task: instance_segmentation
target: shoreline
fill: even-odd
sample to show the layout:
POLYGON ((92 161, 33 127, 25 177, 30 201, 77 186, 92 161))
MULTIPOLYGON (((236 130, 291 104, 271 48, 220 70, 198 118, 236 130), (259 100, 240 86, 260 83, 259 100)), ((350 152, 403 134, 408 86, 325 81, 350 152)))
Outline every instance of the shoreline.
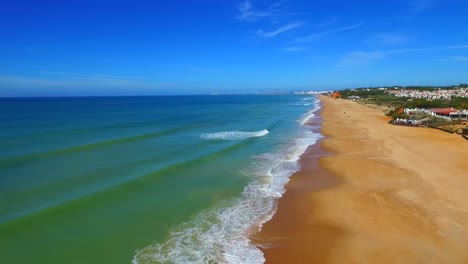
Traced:
POLYGON ((322 97, 322 133, 325 137, 308 149, 301 158, 302 169, 291 177, 284 195, 280 198, 276 213, 270 221, 265 223, 261 231, 252 237, 252 241, 261 248, 268 263, 341 263, 345 260, 349 263, 468 263, 468 254, 464 250, 464 245, 468 243, 468 195, 465 190, 468 185, 468 145, 465 139, 439 131, 409 128, 389 125, 381 112, 347 100, 334 100, 322 97))

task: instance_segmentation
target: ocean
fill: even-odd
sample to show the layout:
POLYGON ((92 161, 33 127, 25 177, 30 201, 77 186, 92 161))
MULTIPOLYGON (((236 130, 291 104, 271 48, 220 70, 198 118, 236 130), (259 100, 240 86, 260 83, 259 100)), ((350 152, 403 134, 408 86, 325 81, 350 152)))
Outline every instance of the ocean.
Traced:
POLYGON ((22 98, 0 99, 0 255, 3 263, 136 263, 264 263, 262 251, 250 243, 249 235, 271 218, 289 177, 299 169, 298 159, 308 146, 315 144, 321 136, 305 124, 321 106, 318 99, 311 95, 212 95, 206 96, 98 97, 39 98, 22 98))

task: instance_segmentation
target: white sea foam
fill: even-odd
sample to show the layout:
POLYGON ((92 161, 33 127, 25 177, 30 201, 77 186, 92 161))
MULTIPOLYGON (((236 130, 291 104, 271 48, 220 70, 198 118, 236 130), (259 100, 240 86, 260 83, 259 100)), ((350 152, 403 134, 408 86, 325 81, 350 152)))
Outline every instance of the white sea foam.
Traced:
POLYGON ((216 140, 240 140, 255 137, 261 137, 266 135, 269 134, 269 131, 265 129, 266 130, 257 131, 253 132, 235 131, 222 132, 210 133, 203 134, 202 133, 201 138, 205 139, 216 140))
POLYGON ((313 104, 311 103, 295 103, 291 105, 300 106, 308 106, 313 104))
MULTIPOLYGON (((311 98, 314 99, 315 99, 313 104, 314 106, 306 113, 305 113, 299 121, 302 125, 306 124, 309 120, 315 116, 315 112, 320 109, 320 100, 316 98, 311 98)), ((303 99, 307 99, 309 98, 305 98, 303 99)))
POLYGON ((168 239, 163 243, 150 245, 136 252, 132 263, 137 264, 164 263, 264 263, 265 260, 263 254, 258 247, 252 244, 249 238, 249 234, 260 230, 263 224, 272 218, 276 210, 277 202, 285 191, 285 184, 289 181, 289 177, 301 168, 298 162, 300 157, 310 145, 314 145, 322 135, 304 129, 297 138, 291 141, 287 146, 275 152, 262 154, 254 157, 253 171, 246 172, 254 178, 251 183, 244 188, 241 197, 232 201, 219 205, 216 209, 212 209, 201 212, 196 218, 180 226, 170 234, 168 239))

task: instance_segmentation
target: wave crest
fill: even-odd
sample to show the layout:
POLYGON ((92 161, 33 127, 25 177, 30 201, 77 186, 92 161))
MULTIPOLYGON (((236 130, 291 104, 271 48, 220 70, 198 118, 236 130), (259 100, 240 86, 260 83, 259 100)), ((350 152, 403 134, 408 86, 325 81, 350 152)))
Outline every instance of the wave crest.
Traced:
POLYGON ((203 134, 202 133, 201 138, 205 139, 214 140, 239 140, 256 137, 261 137, 266 135, 269 134, 269 131, 265 129, 265 130, 251 132, 237 131, 220 132, 203 134))
POLYGON ((172 231, 166 241, 162 243, 155 243, 137 251, 132 261, 133 264, 173 263, 221 263, 232 264, 255 263, 264 263, 265 259, 261 250, 251 242, 249 235, 260 230, 264 223, 271 219, 275 213, 278 199, 285 193, 285 186, 290 176, 300 169, 299 158, 308 146, 315 144, 322 135, 309 131, 304 131, 302 135, 289 143, 288 148, 272 153, 265 153, 254 157, 253 170, 246 173, 252 176, 253 181, 245 187, 240 197, 236 199, 222 203, 216 208, 208 209, 202 212, 192 220, 184 223, 172 231))
MULTIPOLYGON (((244 172, 253 179, 244 189, 240 197, 232 200, 222 202, 214 208, 204 210, 193 219, 184 223, 172 230, 166 240, 159 243, 153 243, 144 248, 137 250, 132 261, 133 264, 171 263, 224 263, 231 264, 254 263, 264 263, 265 259, 262 251, 258 248, 263 245, 255 245, 248 236, 262 229, 263 224, 271 219, 276 211, 278 199, 284 194, 286 185, 290 176, 300 169, 299 159, 308 147, 316 143, 323 136, 304 127, 296 136, 271 152, 267 152, 253 157, 251 166, 244 172)), ((203 134, 201 138, 210 139, 233 140, 263 136, 269 133, 268 129, 255 132, 234 131, 203 134)), ((304 125, 309 119, 314 117, 313 113, 320 107, 319 100, 313 101, 315 106, 298 121, 304 125)))
MULTIPOLYGON (((305 113, 299 121, 302 125, 305 125, 309 120, 315 116, 315 112, 321 108, 320 105, 320 100, 316 98, 312 98, 310 99, 314 99, 313 104, 314 105, 312 109, 311 109, 306 113, 305 113)), ((304 99, 308 99, 310 98, 306 98, 304 99)))

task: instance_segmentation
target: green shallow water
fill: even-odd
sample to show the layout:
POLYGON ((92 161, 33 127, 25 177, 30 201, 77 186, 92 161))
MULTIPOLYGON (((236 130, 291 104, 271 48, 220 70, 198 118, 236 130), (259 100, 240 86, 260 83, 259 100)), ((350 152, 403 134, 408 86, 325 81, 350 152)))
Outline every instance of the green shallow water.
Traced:
POLYGON ((189 221, 205 210, 224 206, 225 201, 235 200, 252 180, 252 173, 255 169, 254 156, 267 153, 287 144, 289 139, 298 133, 297 121, 309 107, 301 105, 302 96, 190 96, 182 97, 75 98, 13 99, 0 99, 0 143, 0 254, 4 263, 130 263, 136 251, 155 242, 162 242, 169 236, 169 232, 184 222, 189 221), (261 131, 266 129, 270 132, 265 136, 230 140, 201 138, 202 134, 232 131, 261 131))

